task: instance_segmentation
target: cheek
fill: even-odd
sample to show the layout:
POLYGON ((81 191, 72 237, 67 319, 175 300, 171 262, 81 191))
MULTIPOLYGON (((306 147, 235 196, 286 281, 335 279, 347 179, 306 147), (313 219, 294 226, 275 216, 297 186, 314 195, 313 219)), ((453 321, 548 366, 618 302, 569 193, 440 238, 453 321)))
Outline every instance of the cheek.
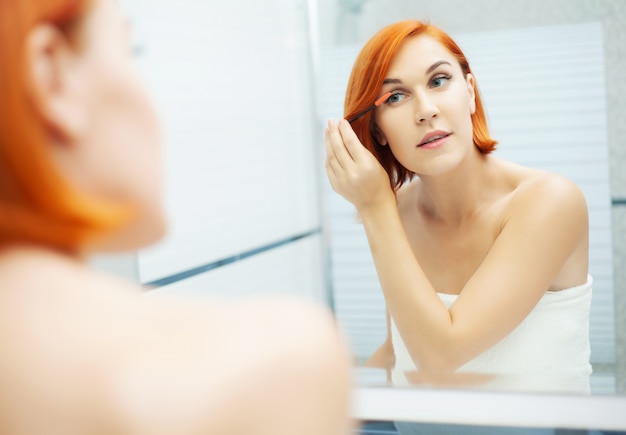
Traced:
POLYGON ((388 138, 389 141, 387 147, 397 161, 405 168, 409 168, 415 163, 415 150, 416 145, 413 139, 415 135, 414 133, 403 134, 402 131, 394 130, 392 134, 388 138))
POLYGON ((392 110, 387 110, 384 116, 380 116, 377 121, 381 134, 384 138, 386 142, 380 142, 385 144, 388 151, 390 151, 398 162, 405 167, 410 163, 413 157, 411 154, 416 145, 415 141, 419 139, 415 131, 415 124, 412 111, 407 108, 401 107, 397 107, 392 110))
POLYGON ((146 204, 156 202, 160 196, 161 157, 160 131, 157 117, 151 102, 142 85, 131 71, 110 71, 101 88, 97 99, 100 103, 94 102, 97 106, 94 115, 91 133, 100 151, 99 164, 109 168, 103 168, 102 188, 108 190, 108 195, 114 199, 146 204), (117 175, 111 178, 111 172, 117 175))
POLYGON ((139 193, 143 193, 154 200, 154 196, 160 193, 161 149, 160 132, 156 115, 149 100, 145 94, 138 92, 138 88, 134 88, 134 95, 127 94, 130 98, 125 106, 126 111, 120 110, 119 133, 113 140, 118 140, 121 146, 126 146, 122 151, 123 157, 128 163, 127 168, 134 176, 130 175, 134 185, 138 187, 139 193))
POLYGON ((399 146, 404 138, 406 140, 409 136, 407 133, 409 129, 414 123, 412 111, 409 108, 407 104, 406 107, 401 106, 388 109, 375 120, 378 126, 379 134, 377 138, 381 144, 387 145, 393 148, 399 146))
POLYGON ((473 112, 470 109, 470 103, 468 99, 467 105, 462 106, 458 111, 457 118, 457 130, 458 134, 471 140, 473 136, 473 126, 471 117, 473 112))

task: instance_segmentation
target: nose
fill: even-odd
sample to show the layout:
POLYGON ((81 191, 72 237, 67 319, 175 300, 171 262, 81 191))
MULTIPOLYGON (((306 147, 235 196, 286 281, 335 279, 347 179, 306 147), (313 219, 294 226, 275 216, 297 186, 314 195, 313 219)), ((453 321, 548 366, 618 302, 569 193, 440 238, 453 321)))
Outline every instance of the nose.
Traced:
POLYGON ((421 92, 414 97, 415 112, 415 121, 418 125, 429 121, 435 118, 439 115, 439 110, 437 106, 425 92, 421 92))

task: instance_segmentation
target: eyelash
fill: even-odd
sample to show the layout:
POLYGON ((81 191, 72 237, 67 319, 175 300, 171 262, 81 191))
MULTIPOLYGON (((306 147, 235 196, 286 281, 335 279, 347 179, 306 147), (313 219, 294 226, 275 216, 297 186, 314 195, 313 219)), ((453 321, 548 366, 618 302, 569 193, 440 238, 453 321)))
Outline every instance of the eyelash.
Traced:
MULTIPOLYGON (((443 80, 449 81, 452 77, 451 75, 445 74, 439 74, 435 76, 430 80, 429 84, 432 85, 434 81, 445 79, 443 80)), ((436 87, 440 87, 444 85, 439 85, 441 86, 434 86, 436 87)))
POLYGON ((404 95, 407 95, 402 92, 398 91, 394 91, 384 102, 384 104, 393 104, 398 102, 400 101, 391 101, 393 97, 404 95))
MULTIPOLYGON (((438 74, 429 81, 429 85, 434 88, 438 88, 444 86, 445 83, 438 86, 433 86, 433 82, 443 80, 449 81, 453 76, 446 74, 438 74)), ((399 96, 407 96, 407 93, 400 91, 394 91, 384 102, 384 104, 393 104, 401 102, 399 101, 392 101, 392 98, 399 96)))

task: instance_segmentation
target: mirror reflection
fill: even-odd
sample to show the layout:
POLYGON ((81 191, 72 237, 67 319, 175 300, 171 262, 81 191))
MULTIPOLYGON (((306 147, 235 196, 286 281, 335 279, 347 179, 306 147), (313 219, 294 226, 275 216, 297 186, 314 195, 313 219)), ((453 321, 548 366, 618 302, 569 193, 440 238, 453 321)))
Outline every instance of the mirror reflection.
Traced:
MULTIPOLYGON (((610 156, 621 154, 608 139, 616 125, 609 122, 619 110, 606 99, 604 77, 612 77, 611 50, 612 42, 603 42, 603 34, 612 22, 605 9, 610 2, 595 5, 594 12, 568 9, 581 17, 570 23, 538 27, 531 14, 524 16, 525 24, 513 20, 511 11, 492 9, 486 18, 468 8, 455 20, 442 12, 449 4, 427 7, 398 2, 364 3, 352 8, 341 2, 327 9, 335 13, 338 22, 322 45, 322 78, 323 110, 341 116, 350 72, 365 41, 379 29, 384 21, 427 14, 432 20, 449 23, 455 38, 469 59, 488 113, 490 132, 500 142, 493 155, 525 166, 560 174, 573 181, 584 193, 589 209, 589 272, 594 278, 593 300, 590 311, 591 361, 594 370, 590 380, 592 392, 603 393, 621 392, 617 360, 623 352, 615 348, 614 296, 619 300, 619 285, 613 278, 613 226, 620 207, 618 181, 609 177, 610 156), (497 28, 486 24, 487 19, 498 22, 497 28), (397 6, 387 10, 382 4, 397 6)), ((387 325, 385 300, 371 255, 362 222, 357 222, 355 207, 328 189, 326 196, 329 204, 333 280, 336 309, 340 320, 351 333, 359 364, 372 364, 372 355, 379 356, 380 343, 387 342, 388 330, 397 331, 396 340, 402 339, 402 331, 387 325)), ((524 367, 514 376, 505 376, 496 381, 483 382, 485 386, 544 391, 552 388, 568 390, 577 384, 559 369, 534 370, 517 359, 524 367), (552 384, 540 381, 543 376, 554 379, 552 384), (539 382, 528 382, 532 377, 539 382)), ((395 385, 416 383, 409 363, 409 374, 399 373, 389 378, 395 385)), ((381 382, 387 379, 373 370, 363 369, 364 382, 381 382)), ((426 262, 435 262, 431 255, 444 249, 438 246, 423 254, 426 262)), ((438 283, 453 279, 455 274, 449 272, 435 278, 438 283)), ((559 2, 547 2, 536 10, 550 10, 559 2)), ((439 384, 441 378, 428 382, 418 378, 417 385, 439 384)), ((456 267, 467 267, 468 258, 457 258, 456 267)), ((458 377, 444 381, 453 385, 467 380, 458 377)), ((408 239, 417 232, 404 224, 408 239)), ((516 254, 514 261, 519 267, 522 257, 516 254)), ((617 237, 615 244, 624 243, 617 237)))
MULTIPOLYGON (((619 18, 625 7, 620 1, 600 1, 574 5, 568 1, 515 2, 481 7, 448 0, 434 4, 400 0, 374 1, 269 2, 261 6, 251 0, 223 6, 191 4, 186 12, 172 10, 171 6, 128 0, 122 3, 131 15, 139 62, 165 122, 166 199, 171 231, 159 245, 113 265, 160 292, 216 294, 227 297, 251 293, 290 292, 331 304, 353 348, 359 381, 380 385, 393 381, 406 386, 454 385, 459 387, 516 389, 515 384, 540 385, 523 379, 537 374, 543 351, 529 349, 534 362, 530 366, 513 357, 525 373, 488 373, 474 368, 452 375, 415 370, 416 349, 402 321, 387 322, 388 309, 366 238, 363 216, 358 217, 354 205, 332 190, 323 169, 325 119, 341 119, 348 80, 357 55, 370 37, 390 23, 417 17, 443 28, 458 44, 471 65, 471 79, 463 71, 469 113, 480 95, 490 136, 499 143, 487 160, 502 162, 493 183, 482 181, 487 187, 518 185, 529 175, 545 171, 571 181, 584 196, 589 218, 588 266, 572 259, 574 275, 544 272, 557 247, 564 247, 552 230, 534 238, 533 249, 509 249, 507 262, 498 254, 497 280, 521 285, 537 278, 550 293, 534 293, 534 302, 587 287, 587 272, 593 281, 589 314, 590 380, 587 368, 575 373, 581 383, 562 382, 579 392, 624 393, 624 354, 618 306, 624 299, 623 259, 625 181, 619 168, 625 160, 620 144, 623 107, 622 57, 617 55, 625 37, 619 18), (398 365, 396 371, 364 366, 388 339, 389 332, 404 342, 406 367, 398 365), (234 21, 256 36, 250 39, 231 25, 234 21)), ((491 223, 426 243, 420 257, 430 284, 445 298, 464 299, 459 294, 494 243, 494 217, 484 205, 482 218, 492 217, 491 223), (472 237, 489 244, 477 247, 472 237)), ((530 312, 531 299, 521 299, 517 320, 501 311, 480 334, 490 338, 442 364, 456 366, 492 347, 530 312)), ((412 104, 412 94, 394 93, 391 100, 353 122, 353 129, 412 104)), ((386 150, 397 146, 397 117, 381 118, 378 139, 386 150)), ((480 313, 497 303, 505 285, 483 278, 493 288, 490 297, 475 300, 473 313, 480 313)), ((529 208, 519 207, 531 219, 538 219, 553 205, 562 214, 567 209, 545 198, 529 208)), ((419 96, 460 78, 457 70, 441 72, 433 84, 421 86, 419 96)), ((576 323, 576 316, 558 319, 548 314, 551 334, 564 333, 563 322, 576 323)), ((575 220, 569 215, 553 227, 570 237, 575 220)), ((572 374, 551 366, 540 376, 565 379, 572 374)), ((416 193, 423 180, 418 176, 403 186, 403 192, 416 193)), ((585 349, 586 332, 567 332, 585 349)), ((380 95, 369 95, 355 111, 371 106, 380 95)), ((476 171, 463 179, 476 182, 490 171, 476 171)), ((456 189, 455 206, 476 196, 463 195, 456 189)), ((412 79, 399 70, 397 79, 407 83, 412 79)), ((528 236, 542 227, 529 224, 528 236)), ((458 67, 451 59, 440 68, 458 67)))
MULTIPOLYGON (((593 279, 588 274, 589 241, 587 207, 582 190, 564 177, 511 163, 494 156, 497 143, 488 132, 483 101, 478 90, 478 79, 463 51, 452 38, 438 27, 409 19, 387 26, 370 39, 357 57, 349 79, 344 106, 347 119, 365 111, 372 101, 383 98, 381 105, 353 122, 330 123, 326 132, 327 174, 333 189, 354 206, 368 240, 387 311, 387 336, 365 365, 391 368, 393 385, 408 382, 406 372, 417 369, 427 374, 460 370, 488 374, 524 374, 556 369, 567 378, 561 387, 588 393, 588 376, 591 372, 588 323, 593 279)), ((559 138, 555 121, 529 123, 531 130, 549 126, 548 140, 533 133, 532 143, 546 147, 559 138)), ((519 107, 529 100, 513 98, 519 107)), ((550 373, 547 379, 555 383, 557 378, 550 373)))

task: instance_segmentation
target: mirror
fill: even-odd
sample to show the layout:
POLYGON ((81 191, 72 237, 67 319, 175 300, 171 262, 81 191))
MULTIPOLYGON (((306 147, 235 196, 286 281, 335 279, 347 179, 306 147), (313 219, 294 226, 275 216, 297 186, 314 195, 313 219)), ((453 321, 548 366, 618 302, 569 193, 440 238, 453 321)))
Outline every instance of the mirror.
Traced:
POLYGON ((138 66, 147 83, 161 117, 164 143, 165 200, 170 222, 168 234, 158 245, 139 252, 134 258, 133 277, 147 286, 174 293, 207 293, 227 297, 250 293, 291 292, 322 301, 328 300, 323 268, 319 182, 316 164, 321 133, 316 128, 308 10, 306 2, 240 0, 236 2, 185 2, 182 8, 171 2, 150 2, 146 0, 124 0, 122 4, 130 17, 138 66))
MULTIPOLYGON (((500 143, 495 155, 524 165, 559 173, 575 181, 585 193, 590 211, 590 272, 595 279, 590 330, 594 372, 591 378, 592 394, 622 394, 626 392, 624 374, 626 347, 619 325, 624 325, 623 310, 614 308, 624 303, 624 275, 619 265, 624 264, 624 179, 616 165, 624 164, 624 151, 618 147, 618 133, 623 127, 624 104, 616 97, 624 92, 624 80, 617 75, 625 63, 615 55, 626 40, 626 33, 617 23, 613 7, 624 11, 624 5, 609 1, 582 5, 554 1, 529 3, 515 2, 488 6, 450 1, 431 3, 391 0, 376 2, 321 1, 320 22, 324 23, 321 44, 320 119, 341 117, 346 83, 354 60, 366 40, 386 24, 411 17, 426 17, 452 35, 469 58, 487 110, 492 134, 500 143)), ((362 227, 356 222, 353 208, 326 185, 325 194, 327 205, 334 304, 341 325, 349 332, 358 363, 364 362, 383 341, 386 333, 384 303, 362 227)), ((510 390, 551 391, 551 386, 537 374, 536 379, 501 380, 497 382, 475 379, 415 380, 416 385, 430 385, 501 388, 510 390)), ((386 375, 374 369, 361 369, 359 378, 366 384, 386 384, 386 375)), ((564 380, 554 387, 565 391, 573 380, 564 380)), ((557 371, 546 378, 558 378, 557 371)))
POLYGON ((364 435, 386 434, 391 435, 443 434, 463 434, 556 435, 575 434, 602 435, 625 435, 626 417, 623 412, 626 401, 626 396, 596 395, 592 396, 565 394, 524 394, 508 392, 489 393, 464 390, 437 389, 363 388, 357 389, 354 416, 366 420, 359 434, 364 435))
MULTIPOLYGON (((322 123, 329 116, 339 117, 351 60, 367 37, 389 22, 412 17, 427 17, 454 36, 466 36, 467 47, 461 42, 474 68, 480 68, 481 49, 499 41, 479 38, 490 33, 582 25, 594 38, 590 63, 598 75, 587 78, 597 84, 604 98, 585 107, 592 118, 607 128, 592 134, 593 146, 605 146, 605 156, 591 155, 582 169, 598 175, 610 196, 598 197, 608 227, 599 228, 598 239, 604 244, 596 260, 606 279, 592 269, 598 284, 594 299, 603 304, 598 314, 600 340, 593 344, 604 358, 594 363, 594 393, 623 395, 626 391, 625 305, 626 301, 625 241, 626 172, 622 171, 626 158, 623 145, 626 92, 622 75, 625 58, 619 54, 626 42, 626 32, 618 18, 623 16, 626 3, 616 0, 574 5, 568 0, 523 0, 497 3, 481 0, 477 3, 443 0, 434 4, 404 0, 381 0, 374 2, 354 0, 285 1, 185 2, 184 9, 167 2, 123 0, 132 21, 139 64, 153 93, 164 122, 167 206, 172 218, 169 238, 150 250, 116 259, 99 259, 103 267, 170 292, 217 292, 221 296, 254 292, 295 291, 318 301, 333 302, 341 324, 346 327, 344 308, 348 304, 356 314, 354 327, 380 344, 385 331, 381 292, 354 281, 359 294, 345 295, 332 281, 341 270, 338 263, 328 267, 329 258, 336 262, 336 240, 326 233, 333 207, 344 207, 346 228, 358 234, 363 229, 354 222, 354 213, 334 194, 330 196, 323 170, 322 123), (331 54, 344 66, 332 68, 339 78, 333 83, 326 81, 331 54)), ((475 71, 486 103, 495 137, 501 141, 501 152, 512 152, 512 160, 525 155, 507 146, 506 131, 497 131, 510 121, 498 119, 507 113, 488 87, 498 79, 489 76, 496 71, 488 67, 475 71)), ((350 336, 357 358, 361 361, 371 353, 371 345, 350 336)), ((360 371, 356 378, 364 385, 380 384, 380 372, 360 371)), ((359 241, 353 247, 358 256, 369 257, 368 246, 359 241)), ((378 279, 371 270, 360 274, 376 287, 378 279)), ((578 71, 570 70, 550 83, 555 86, 578 71)), ((535 75, 531 81, 541 85, 542 75, 535 75)))

